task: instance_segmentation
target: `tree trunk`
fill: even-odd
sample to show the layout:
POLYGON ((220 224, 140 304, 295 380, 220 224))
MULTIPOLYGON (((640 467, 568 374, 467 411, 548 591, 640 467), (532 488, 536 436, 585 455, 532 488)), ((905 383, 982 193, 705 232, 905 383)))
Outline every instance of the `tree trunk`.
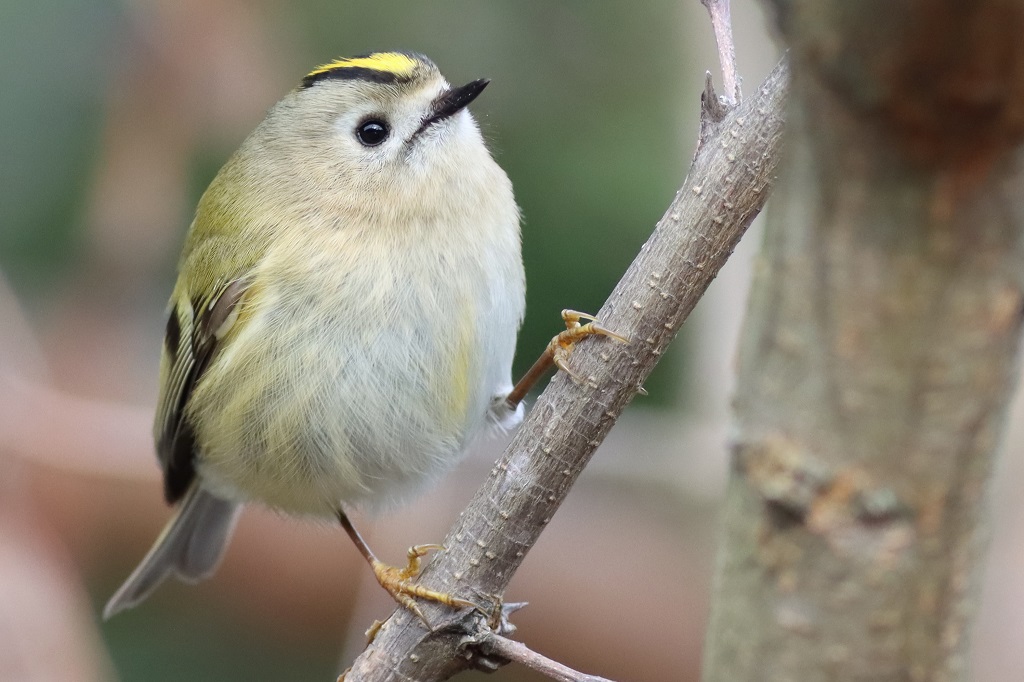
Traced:
POLYGON ((1024 308, 1024 195, 1018 150, 1024 119, 1024 5, 1006 0, 963 3, 933 0, 866 1, 774 0, 776 19, 791 52, 792 85, 784 166, 773 200, 740 350, 733 471, 727 495, 704 677, 709 682, 753 680, 965 680, 969 633, 976 604, 988 483, 1015 377, 1024 308))

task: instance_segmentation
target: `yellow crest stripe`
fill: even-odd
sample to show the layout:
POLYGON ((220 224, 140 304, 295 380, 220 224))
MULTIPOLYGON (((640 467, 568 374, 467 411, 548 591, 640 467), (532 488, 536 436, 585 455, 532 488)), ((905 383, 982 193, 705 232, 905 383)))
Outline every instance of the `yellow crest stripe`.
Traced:
POLYGON ((358 57, 338 59, 329 63, 319 66, 308 74, 304 79, 311 80, 316 80, 318 76, 331 72, 344 69, 364 69, 390 75, 396 78, 405 78, 410 77, 419 65, 419 61, 409 55, 397 52, 380 52, 358 57))

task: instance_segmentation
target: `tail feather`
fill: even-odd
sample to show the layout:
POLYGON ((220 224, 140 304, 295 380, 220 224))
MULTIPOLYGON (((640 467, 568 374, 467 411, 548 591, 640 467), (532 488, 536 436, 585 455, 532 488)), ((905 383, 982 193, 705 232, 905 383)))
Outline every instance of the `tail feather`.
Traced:
POLYGON ((193 483, 177 511, 142 561, 107 603, 102 616, 107 619, 121 611, 138 605, 172 573, 187 582, 196 582, 212 575, 220 561, 233 530, 241 508, 239 504, 221 499, 202 489, 197 483, 193 483))

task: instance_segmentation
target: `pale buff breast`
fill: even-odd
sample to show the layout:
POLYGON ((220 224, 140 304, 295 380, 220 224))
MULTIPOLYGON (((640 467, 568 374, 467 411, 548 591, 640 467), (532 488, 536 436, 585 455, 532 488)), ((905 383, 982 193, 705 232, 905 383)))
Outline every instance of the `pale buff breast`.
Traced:
POLYGON ((425 227, 423 233, 436 235, 413 246, 398 237, 341 231, 314 239, 293 238, 276 245, 256 272, 233 338, 207 374, 223 380, 201 383, 188 408, 196 421, 200 471, 208 486, 237 499, 256 499, 292 513, 332 514, 340 503, 383 506, 445 472, 456 461, 483 424, 493 395, 508 389, 515 336, 522 310, 522 281, 517 249, 509 256, 501 246, 480 253, 446 232, 425 227))

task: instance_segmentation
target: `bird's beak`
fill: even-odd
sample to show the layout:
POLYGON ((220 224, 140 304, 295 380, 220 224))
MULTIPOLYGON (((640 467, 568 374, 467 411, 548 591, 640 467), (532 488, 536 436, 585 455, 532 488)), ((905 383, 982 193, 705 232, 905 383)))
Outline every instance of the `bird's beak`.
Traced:
POLYGON ((420 131, 433 124, 448 118, 459 112, 476 99, 489 83, 489 79, 478 79, 460 87, 450 89, 443 93, 433 102, 430 113, 421 126, 420 131))

